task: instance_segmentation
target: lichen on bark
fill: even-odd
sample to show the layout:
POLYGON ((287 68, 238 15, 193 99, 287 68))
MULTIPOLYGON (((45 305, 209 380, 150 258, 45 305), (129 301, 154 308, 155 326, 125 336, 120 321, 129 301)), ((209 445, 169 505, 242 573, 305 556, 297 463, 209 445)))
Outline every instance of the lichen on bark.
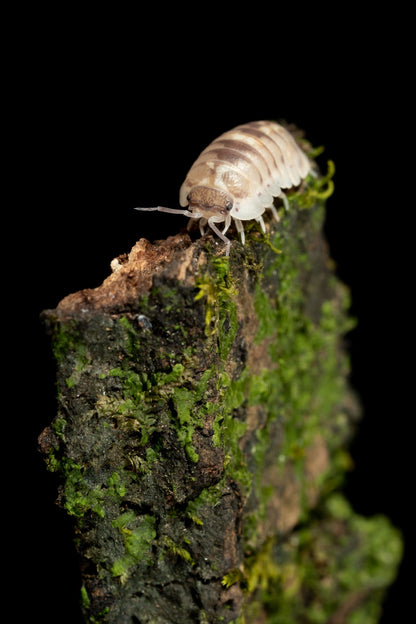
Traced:
POLYGON ((221 255, 223 246, 211 237, 193 240, 184 233, 152 245, 142 238, 128 254, 112 262, 113 272, 100 287, 71 294, 43 316, 50 332, 57 365, 58 414, 39 440, 49 469, 61 475, 58 503, 74 518, 77 548, 82 562, 82 607, 86 622, 159 624, 192 622, 227 623, 343 622, 352 611, 371 614, 356 622, 374 622, 383 591, 392 578, 400 556, 400 538, 386 520, 365 526, 340 501, 339 488, 349 463, 347 445, 360 410, 348 383, 348 360, 341 337, 351 328, 348 289, 336 279, 322 232, 325 201, 330 189, 330 175, 314 179, 290 195, 291 209, 276 223, 269 221, 267 237, 250 224, 245 247, 233 239, 230 258, 221 255), (362 536, 380 532, 389 539, 391 557, 377 558, 362 536), (334 536, 341 533, 350 546, 351 558, 346 564, 334 536), (367 563, 377 572, 360 577, 360 586, 351 572, 357 565, 365 570, 367 563))

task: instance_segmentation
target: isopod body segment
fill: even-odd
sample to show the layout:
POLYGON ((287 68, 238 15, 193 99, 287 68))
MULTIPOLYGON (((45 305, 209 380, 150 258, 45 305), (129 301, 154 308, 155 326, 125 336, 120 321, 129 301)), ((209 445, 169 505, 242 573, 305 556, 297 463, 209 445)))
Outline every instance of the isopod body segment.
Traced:
POLYGON ((299 185, 311 170, 311 163, 288 130, 276 122, 268 121, 257 121, 241 125, 222 134, 203 150, 190 169, 180 190, 179 204, 185 209, 172 209, 158 206, 153 208, 139 208, 139 210, 158 210, 164 212, 183 214, 193 219, 198 219, 202 235, 206 224, 226 243, 226 254, 229 255, 230 241, 225 235, 233 218, 243 244, 245 240, 244 234, 243 221, 254 219, 260 223, 261 228, 265 232, 265 226, 262 216, 266 209, 270 209, 278 221, 278 215, 273 203, 275 197, 281 197, 287 208, 288 203, 283 190, 299 185), (224 223, 222 230, 217 227, 218 223, 224 223))

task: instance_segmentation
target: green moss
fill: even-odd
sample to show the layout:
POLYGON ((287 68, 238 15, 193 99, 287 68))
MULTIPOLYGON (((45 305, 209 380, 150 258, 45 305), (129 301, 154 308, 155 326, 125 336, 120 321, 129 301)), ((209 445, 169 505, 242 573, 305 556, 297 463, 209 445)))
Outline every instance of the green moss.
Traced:
POLYGON ((322 427, 333 412, 334 406, 342 401, 345 389, 344 376, 340 374, 338 337, 338 333, 332 329, 328 330, 327 323, 329 316, 335 321, 335 312, 330 305, 323 305, 321 320, 318 326, 292 308, 285 306, 277 315, 278 338, 272 352, 273 359, 279 363, 279 368, 276 376, 280 391, 280 399, 282 403, 282 412, 287 422, 284 454, 292 458, 299 458, 299 449, 305 448, 311 441, 318 426, 322 427))
POLYGON ((109 371, 109 376, 119 378, 123 384, 121 397, 114 396, 110 398, 102 396, 97 405, 101 414, 113 417, 120 426, 127 427, 139 432, 141 436, 141 444, 145 446, 156 427, 156 422, 154 417, 152 408, 146 400, 148 390, 152 388, 152 384, 148 377, 145 373, 139 374, 129 369, 115 368, 109 371))
POLYGON ((294 533, 290 540, 280 546, 276 539, 269 540, 259 552, 246 560, 246 574, 251 601, 247 605, 245 612, 247 622, 256 622, 262 613, 269 624, 289 624, 302 621, 306 624, 324 624, 329 621, 343 604, 354 603, 354 611, 347 620, 351 624, 376 624, 380 618, 382 593, 395 577, 402 552, 401 536, 384 517, 366 518, 356 515, 342 496, 338 494, 329 498, 322 510, 322 515, 294 533))
POLYGON ((63 506, 69 514, 78 518, 82 518, 87 512, 92 512, 98 515, 99 517, 104 518, 106 505, 109 499, 119 499, 125 496, 127 489, 127 482, 130 477, 114 472, 109 476, 105 484, 98 484, 93 482, 88 478, 86 469, 69 458, 65 457, 61 458, 57 457, 57 452, 49 451, 48 469, 52 472, 60 472, 64 479, 64 484, 62 494, 62 500, 63 506))
MULTIPOLYGON (((298 240, 284 236, 289 217, 282 218, 282 227, 274 238, 274 244, 285 251, 272 262, 273 271, 278 271, 280 285, 277 293, 269 293, 260 281, 256 284, 254 292, 254 304, 258 319, 257 344, 269 340, 269 356, 276 366, 255 377, 246 376, 248 380, 248 402, 253 405, 260 404, 267 408, 267 421, 263 430, 258 433, 258 443, 255 448, 256 463, 261 474, 268 439, 270 423, 277 418, 284 419, 284 443, 276 463, 291 461, 295 464, 301 478, 306 450, 316 436, 324 432, 330 449, 338 448, 342 434, 338 427, 334 435, 333 418, 337 405, 341 405, 346 392, 345 378, 348 370, 348 360, 340 353, 339 337, 354 326, 347 313, 349 302, 348 291, 338 283, 332 283, 334 297, 322 303, 319 320, 314 321, 305 313, 301 274, 309 269, 308 255, 296 253, 291 247, 298 248, 298 240)), ((321 224, 317 222, 315 227, 320 228, 321 224)), ((348 424, 345 418, 344 427, 348 424)))
POLYGON ((60 468, 60 461, 56 454, 57 449, 53 450, 54 449, 49 449, 48 454, 46 459, 46 463, 47 469, 51 472, 59 472, 60 468))
POLYGON ((155 525, 156 521, 155 517, 148 515, 137 516, 134 512, 128 511, 120 516, 112 523, 114 527, 118 529, 122 535, 124 543, 125 553, 112 564, 111 573, 114 577, 120 577, 120 581, 123 585, 131 573, 132 569, 139 565, 146 566, 153 564, 153 557, 152 546, 156 536, 156 532, 155 525))
MULTIPOLYGON (((273 246, 283 250, 282 254, 275 256, 267 272, 279 273, 279 288, 277 293, 268 291, 260 280, 254 286, 254 305, 258 321, 256 344, 267 343, 270 357, 275 366, 255 375, 246 367, 238 378, 230 382, 224 371, 217 371, 222 395, 213 426, 213 442, 226 450, 225 474, 240 483, 246 496, 251 491, 252 478, 238 443, 246 431, 246 425, 235 417, 237 411, 245 402, 248 406, 261 405, 266 410, 267 420, 263 428, 257 432, 257 442, 253 449, 259 476, 263 470, 263 464, 270 438, 269 424, 277 418, 285 421, 284 444, 276 461, 277 468, 284 461, 293 461, 301 474, 306 450, 322 427, 328 427, 336 405, 342 401, 345 391, 344 379, 348 362, 340 362, 339 335, 351 328, 347 318, 348 297, 344 297, 346 303, 339 307, 339 293, 322 305, 319 322, 313 322, 305 313, 300 273, 309 271, 309 256, 295 252, 299 245, 298 239, 285 236, 290 223, 290 217, 283 216, 279 230, 273 239, 273 246)), ((220 344, 222 329, 219 309, 229 310, 232 305, 235 288, 227 265, 222 265, 219 279, 226 279, 226 288, 221 291, 221 302, 214 300, 214 293, 218 288, 218 282, 208 270, 199 283, 200 290, 198 298, 206 297, 207 319, 210 335, 216 333, 220 344)), ((328 182, 334 172, 331 167, 327 177, 315 183, 316 194, 328 182)), ((270 496, 270 488, 261 490, 261 508, 270 496)), ((318 231, 322 224, 322 210, 316 210, 321 214, 314 225, 318 231)), ((225 350, 228 354, 234 338, 232 334, 225 350)), ((339 435, 334 442, 334 448, 339 444, 339 435)))
POLYGON ((214 435, 217 428, 220 432, 219 436, 217 433, 216 439, 221 441, 217 445, 225 449, 224 478, 237 482, 244 497, 248 497, 251 490, 252 482, 252 474, 248 468, 247 462, 242 449, 240 446, 240 441, 247 429, 247 423, 238 420, 231 414, 224 413, 219 422, 217 421, 214 426, 214 435))
POLYGON ((188 503, 186 511, 186 516, 195 524, 201 526, 203 526, 204 523, 202 519, 197 515, 198 503, 194 500, 193 500, 188 503))
POLYGON ((179 441, 184 448, 189 458, 194 462, 198 462, 199 457, 193 446, 193 436, 196 426, 202 426, 202 418, 195 418, 192 414, 196 399, 194 392, 190 391, 183 387, 174 388, 173 395, 173 400, 176 411, 176 417, 178 422, 176 428, 179 441))
POLYGON ((126 350, 130 357, 135 357, 135 355, 139 353, 140 345, 138 334, 135 327, 127 317, 123 316, 117 320, 124 331, 125 339, 125 344, 126 350))
POLYGON ((240 569, 237 568, 232 570, 223 576, 221 583, 226 589, 230 588, 233 585, 237 583, 246 583, 246 578, 244 574, 240 569))
POLYGON ((188 502, 185 512, 186 516, 192 519, 195 518, 197 519, 195 523, 202 526, 204 521, 200 518, 203 514, 204 508, 214 508, 222 496, 224 484, 224 479, 221 479, 217 484, 203 489, 198 496, 188 502))
POLYGON ((57 324, 53 327, 52 338, 52 349, 56 361, 59 365, 70 352, 77 352, 83 346, 79 331, 75 322, 72 322, 57 324))
MULTIPOLYGON (((345 374, 348 367, 339 351, 339 335, 351 328, 346 312, 349 303, 347 295, 340 297, 340 290, 334 298, 323 303, 319 321, 315 323, 305 314, 300 272, 308 270, 309 257, 291 252, 290 247, 299 243, 286 238, 284 232, 286 224, 285 219, 281 230, 274 243, 284 249, 284 254, 275 258, 272 269, 279 272, 280 286, 277 294, 268 292, 261 282, 257 282, 254 289, 254 306, 258 319, 257 344, 267 342, 270 357, 275 366, 254 375, 246 366, 238 379, 231 381, 224 371, 217 371, 220 400, 213 426, 213 443, 226 451, 225 476, 237 480, 247 497, 252 487, 252 476, 240 447, 240 441, 246 430, 246 424, 236 417, 237 410, 245 404, 249 406, 261 405, 266 410, 267 422, 257 433, 257 443, 252 447, 259 478, 263 471, 263 464, 270 441, 270 425, 277 418, 284 421, 284 442, 280 453, 276 458, 276 468, 289 460, 296 465, 301 482, 305 451, 315 437, 326 429, 329 434, 336 405, 341 403, 345 393, 345 374)), ((257 518, 261 517, 271 493, 270 488, 261 488, 257 481, 257 494, 260 498, 257 518)), ((328 434, 329 447, 337 448, 340 438, 338 430, 333 442, 328 434)), ((258 524, 254 517, 246 533, 247 540, 258 524)), ((219 334, 222 328, 217 324, 216 330, 219 334)))
POLYGON ((257 282, 255 287, 254 296, 254 306, 258 320, 258 329, 255 341, 258 344, 266 338, 274 335, 277 329, 276 322, 276 307, 270 300, 270 296, 264 291, 260 282, 257 282))
POLYGON ((101 486, 90 485, 84 475, 85 471, 80 465, 67 458, 63 458, 60 462, 59 469, 64 475, 65 479, 64 492, 64 507, 70 515, 81 517, 88 511, 92 511, 101 517, 104 517, 105 513, 103 505, 103 501, 104 495, 101 486))
POLYGON ((327 173, 322 176, 308 176, 307 184, 301 187, 293 193, 289 195, 289 199, 296 202, 299 209, 308 209, 315 205, 319 201, 327 200, 334 193, 334 186, 333 177, 335 173, 335 163, 331 160, 327 160, 327 173))
POLYGON ((81 594, 81 603, 84 609, 88 610, 90 606, 90 599, 88 595, 88 593, 84 585, 81 588, 80 592, 81 594))
POLYGON ((156 443, 154 447, 147 447, 145 450, 145 457, 135 454, 134 451, 130 454, 128 454, 127 459, 129 463, 135 474, 144 475, 149 473, 154 463, 158 461, 159 455, 159 449, 156 443))
POLYGON ((237 291, 230 278, 230 266, 228 257, 221 257, 217 258, 211 258, 207 270, 196 278, 196 284, 199 289, 199 291, 195 298, 196 302, 204 297, 206 306, 205 319, 205 333, 208 337, 216 334, 218 341, 218 350, 221 360, 225 361, 235 338, 238 327, 236 306, 234 298, 237 293, 237 291))
POLYGON ((248 592, 252 593, 256 590, 267 591, 271 585, 280 577, 280 570, 275 561, 273 555, 274 539, 269 539, 255 555, 247 558, 246 561, 247 587, 248 592))
POLYGON ((172 423, 178 437, 179 442, 184 448, 190 460, 195 463, 198 462, 198 456, 193 445, 193 436, 196 428, 202 427, 207 404, 201 406, 201 399, 206 394, 209 382, 213 375, 213 369, 211 368, 205 371, 198 382, 188 388, 189 384, 182 376, 184 370, 182 366, 180 375, 174 377, 170 374, 164 375, 160 374, 160 381, 164 384, 167 379, 179 383, 173 387, 165 387, 163 392, 168 397, 172 399, 175 411, 172 417, 172 423))
POLYGON ((99 624, 106 621, 106 617, 109 612, 109 607, 106 607, 100 611, 96 616, 89 616, 88 620, 89 624, 99 624))
POLYGON ((111 497, 118 498, 122 498, 126 495, 127 489, 126 484, 121 475, 117 472, 113 472, 110 476, 107 481, 107 495, 111 497))
POLYGON ((167 404, 171 400, 175 409, 173 413, 168 409, 173 427, 190 460, 195 463, 199 460, 193 445, 193 436, 196 428, 202 426, 205 411, 200 409, 200 403, 202 396, 206 393, 209 381, 213 375, 213 368, 204 372, 198 382, 192 384, 188 381, 189 375, 183 364, 176 363, 169 372, 159 372, 149 375, 145 373, 137 373, 127 368, 117 368, 109 370, 109 376, 119 378, 122 382, 122 397, 118 398, 101 397, 98 407, 101 413, 116 419, 119 425, 129 427, 140 432, 141 436, 140 444, 144 446, 148 443, 150 437, 157 429, 157 421, 154 415, 155 402, 167 404))
POLYGON ((183 546, 177 543, 171 538, 165 535, 161 538, 161 543, 168 552, 176 557, 178 557, 193 566, 195 562, 192 557, 188 550, 183 546))
POLYGON ((76 353, 76 358, 72 374, 65 380, 66 384, 69 389, 76 385, 79 381, 82 373, 87 370, 91 360, 89 355, 88 355, 86 347, 82 345, 79 345, 78 350, 74 353, 76 353))
POLYGON ((155 373, 151 379, 154 379, 154 385, 160 387, 169 384, 177 382, 181 379, 185 371, 185 367, 182 364, 178 363, 173 366, 171 371, 168 373, 155 373))
POLYGON ((369 518, 354 514, 352 508, 342 495, 338 493, 331 496, 326 502, 325 507, 329 515, 338 521, 349 523, 354 533, 358 536, 360 541, 365 547, 365 555, 366 559, 365 566, 357 566, 358 553, 346 552, 345 559, 345 570, 339 571, 339 579, 343 586, 347 588, 358 586, 372 586, 377 589, 387 586, 394 580, 397 569, 397 565, 401 558, 403 549, 403 544, 400 532, 394 528, 386 517, 379 515, 369 518))
POLYGON ((64 441, 65 441, 65 436, 64 434, 67 423, 66 419, 62 418, 63 417, 59 417, 54 420, 53 427, 54 431, 58 437, 59 438, 64 441))
POLYGON ((54 356, 58 365, 66 361, 72 369, 72 373, 66 378, 65 382, 68 388, 71 388, 78 383, 81 375, 89 366, 91 359, 90 355, 86 346, 82 341, 79 330, 75 322, 71 321, 69 322, 56 324, 53 328, 52 335, 52 348, 54 356))

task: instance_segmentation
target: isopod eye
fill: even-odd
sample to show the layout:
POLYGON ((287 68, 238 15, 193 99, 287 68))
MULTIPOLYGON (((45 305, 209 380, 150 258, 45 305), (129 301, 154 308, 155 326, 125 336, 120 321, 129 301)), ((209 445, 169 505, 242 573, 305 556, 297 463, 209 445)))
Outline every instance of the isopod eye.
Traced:
POLYGON ((231 210, 233 206, 232 202, 229 201, 227 202, 225 207, 227 211, 231 211, 231 210))

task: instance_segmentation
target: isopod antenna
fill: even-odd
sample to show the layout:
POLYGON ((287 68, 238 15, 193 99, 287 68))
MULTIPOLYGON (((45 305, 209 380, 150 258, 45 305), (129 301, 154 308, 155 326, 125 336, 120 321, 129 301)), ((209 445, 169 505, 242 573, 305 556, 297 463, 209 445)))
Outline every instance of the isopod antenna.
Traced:
POLYGON ((181 209, 176 209, 160 206, 157 206, 153 207, 137 207, 133 208, 136 210, 143 211, 157 211, 175 214, 181 214, 188 217, 195 217, 195 215, 191 212, 187 210, 181 209))

